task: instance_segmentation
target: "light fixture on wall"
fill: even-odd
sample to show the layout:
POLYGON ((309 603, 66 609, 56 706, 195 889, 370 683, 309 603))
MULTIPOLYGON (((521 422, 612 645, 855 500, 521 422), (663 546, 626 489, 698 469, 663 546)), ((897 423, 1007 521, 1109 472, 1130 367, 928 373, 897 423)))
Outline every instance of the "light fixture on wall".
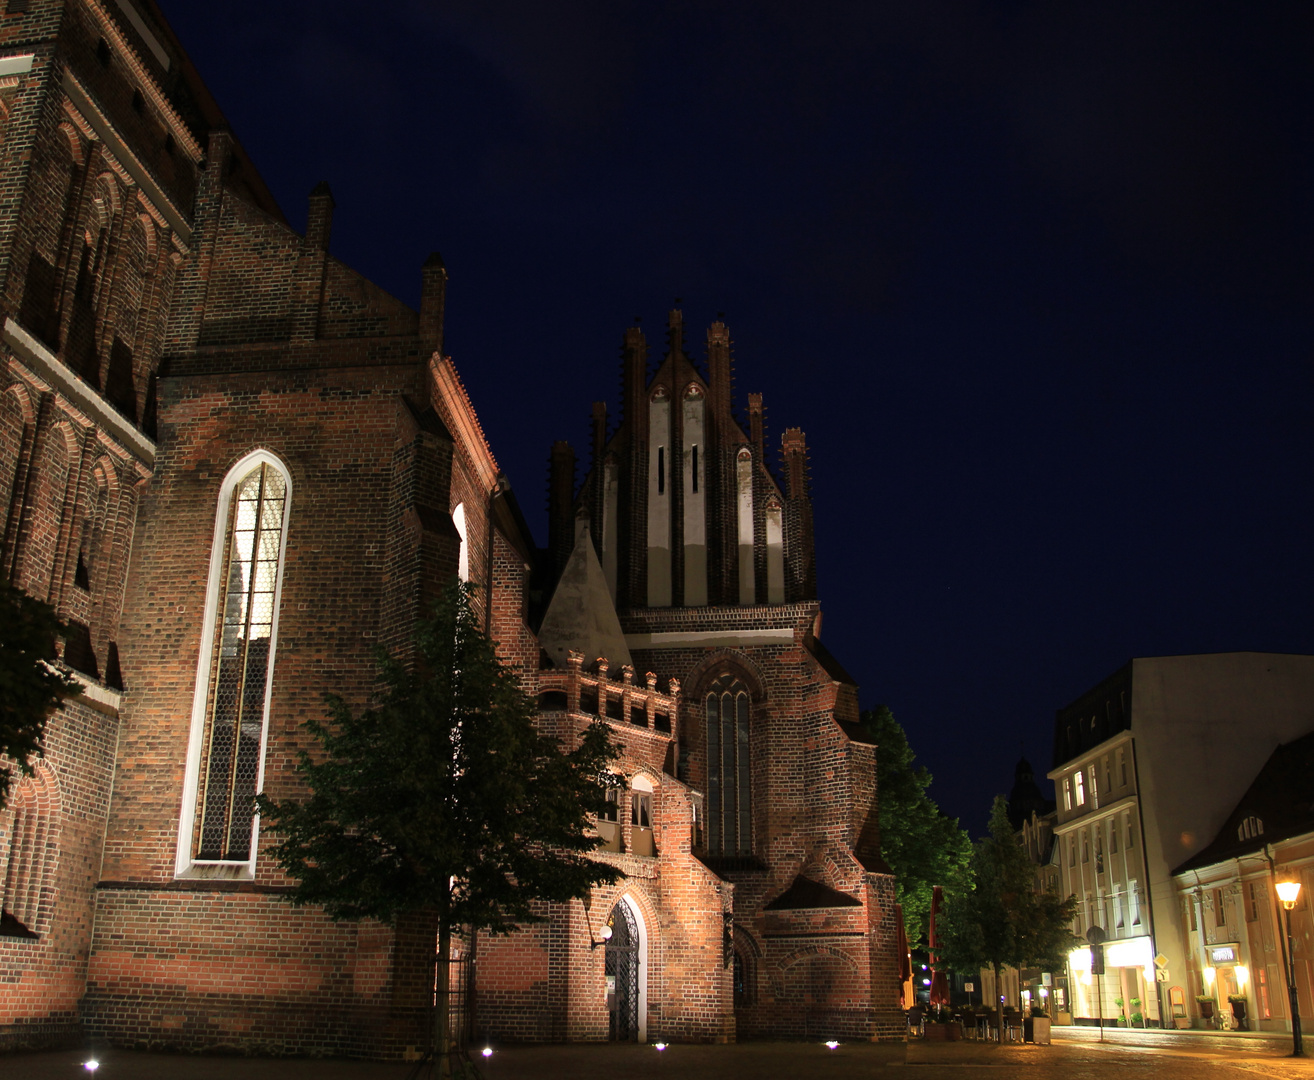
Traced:
POLYGON ((591 950, 604 945, 613 937, 612 915, 599 931, 599 938, 594 938, 591 920, 591 895, 582 898, 581 902, 586 914, 586 927, 589 933, 591 950))

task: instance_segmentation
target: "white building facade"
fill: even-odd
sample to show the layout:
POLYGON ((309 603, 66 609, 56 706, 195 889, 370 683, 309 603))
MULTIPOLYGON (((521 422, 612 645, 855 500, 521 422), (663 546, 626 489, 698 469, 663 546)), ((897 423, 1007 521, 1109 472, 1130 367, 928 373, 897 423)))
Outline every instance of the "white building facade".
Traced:
POLYGON ((1188 963, 1191 955, 1172 871, 1209 844, 1276 746, 1314 729, 1314 657, 1253 652, 1135 659, 1056 714, 1054 768, 1048 773, 1056 788, 1055 852, 1063 895, 1074 894, 1081 902, 1073 930, 1081 938, 1095 925, 1105 932, 1103 976, 1092 974, 1089 948, 1072 950, 1066 982, 1070 1017, 1074 1023, 1123 1023, 1133 1026, 1189 1026, 1194 1019, 1188 963))

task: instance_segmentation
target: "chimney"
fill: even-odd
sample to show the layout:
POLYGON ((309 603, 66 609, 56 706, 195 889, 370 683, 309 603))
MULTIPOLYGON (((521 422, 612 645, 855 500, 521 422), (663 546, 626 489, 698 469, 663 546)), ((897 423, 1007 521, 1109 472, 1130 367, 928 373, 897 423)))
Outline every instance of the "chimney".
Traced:
POLYGON ((419 328, 419 336, 435 341, 435 350, 441 353, 443 344, 445 297, 448 276, 441 255, 436 251, 431 253, 423 265, 421 273, 422 281, 419 328))
POLYGON ((320 181, 310 193, 308 217, 305 237, 308 244, 321 251, 328 252, 332 220, 335 203, 327 181, 320 181))

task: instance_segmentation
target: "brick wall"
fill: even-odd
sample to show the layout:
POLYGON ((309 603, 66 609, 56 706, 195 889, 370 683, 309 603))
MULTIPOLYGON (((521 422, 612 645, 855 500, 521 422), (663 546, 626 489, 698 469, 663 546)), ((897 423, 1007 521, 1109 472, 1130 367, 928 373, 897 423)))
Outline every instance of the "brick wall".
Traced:
POLYGON ((77 1035, 77 1006, 82 995, 92 932, 94 893, 110 795, 116 724, 112 709, 98 709, 75 701, 54 715, 47 729, 47 752, 35 778, 24 780, 13 793, 9 808, 0 814, 0 892, 5 910, 21 917, 34 937, 0 936, 0 1049, 63 1044, 77 1035))

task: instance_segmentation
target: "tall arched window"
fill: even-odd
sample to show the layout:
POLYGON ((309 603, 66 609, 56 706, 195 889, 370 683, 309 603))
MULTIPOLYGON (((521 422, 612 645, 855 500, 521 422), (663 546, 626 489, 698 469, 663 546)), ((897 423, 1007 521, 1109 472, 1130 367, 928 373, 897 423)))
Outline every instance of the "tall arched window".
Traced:
POLYGON ((271 455, 257 450, 232 469, 221 488, 193 718, 193 734, 179 853, 179 871, 193 863, 249 863, 253 858, 254 817, 253 800, 262 780, 264 751, 290 488, 283 466, 271 455))
POLYGON ((454 526, 460 538, 458 557, 458 576, 461 581, 469 582, 469 560, 467 536, 467 528, 463 503, 459 503, 452 512, 452 518, 454 526))
POLYGON ((707 795, 707 841, 709 853, 746 854, 752 851, 751 822, 751 783, 749 745, 749 696, 743 684, 727 674, 716 681, 706 695, 707 795))
POLYGON ((48 930, 55 898, 54 879, 60 839, 60 802, 58 785, 52 770, 40 763, 32 777, 24 778, 13 790, 9 809, 8 836, 0 835, 8 844, 0 843, 0 936, 35 936, 48 930))

